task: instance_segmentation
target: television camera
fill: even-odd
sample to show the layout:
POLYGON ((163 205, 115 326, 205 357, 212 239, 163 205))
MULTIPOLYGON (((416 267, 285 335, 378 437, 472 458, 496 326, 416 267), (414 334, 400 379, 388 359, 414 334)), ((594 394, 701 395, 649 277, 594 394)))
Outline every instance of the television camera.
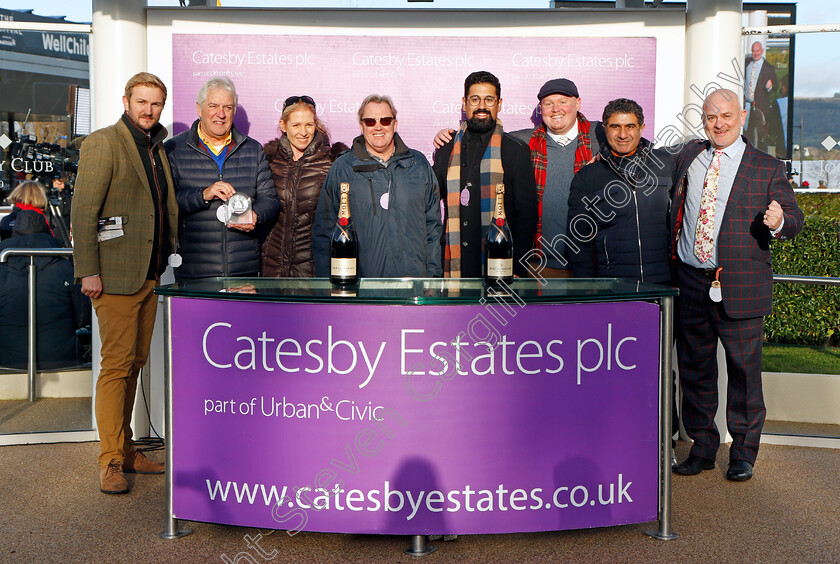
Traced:
POLYGON ((66 246, 70 246, 69 218, 74 183, 78 167, 79 149, 68 148, 52 143, 38 143, 36 135, 16 133, 14 142, 9 148, 8 159, 9 172, 12 182, 8 183, 10 188, 16 183, 14 179, 19 175, 26 175, 40 182, 45 188, 48 198, 47 211, 56 236, 62 240, 66 246))

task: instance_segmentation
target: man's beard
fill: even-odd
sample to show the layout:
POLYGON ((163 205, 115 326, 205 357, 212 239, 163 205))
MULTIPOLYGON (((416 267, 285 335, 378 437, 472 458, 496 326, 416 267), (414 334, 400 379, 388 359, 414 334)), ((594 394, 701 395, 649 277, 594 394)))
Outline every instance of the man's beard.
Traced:
POLYGON ((152 126, 148 129, 142 125, 141 126, 140 119, 142 118, 149 119, 153 119, 152 116, 136 116, 136 118, 130 113, 126 111, 126 115, 132 124, 139 129, 148 133, 158 125, 159 121, 154 121, 152 126))
POLYGON ((470 132, 475 133, 484 133, 495 128, 497 121, 490 115, 486 118, 477 119, 474 114, 471 118, 467 120, 467 127, 470 132))

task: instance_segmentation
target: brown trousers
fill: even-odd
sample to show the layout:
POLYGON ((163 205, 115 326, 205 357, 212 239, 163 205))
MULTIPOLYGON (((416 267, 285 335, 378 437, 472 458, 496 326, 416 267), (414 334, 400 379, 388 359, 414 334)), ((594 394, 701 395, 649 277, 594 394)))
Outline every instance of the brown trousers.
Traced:
POLYGON ((146 280, 139 291, 130 295, 103 294, 92 302, 98 318, 101 345, 101 365, 96 387, 95 412, 100 440, 101 453, 99 457, 100 468, 107 466, 112 458, 122 463, 127 453, 133 452, 131 422, 138 375, 147 361, 156 314, 157 300, 153 291, 158 281, 146 280))

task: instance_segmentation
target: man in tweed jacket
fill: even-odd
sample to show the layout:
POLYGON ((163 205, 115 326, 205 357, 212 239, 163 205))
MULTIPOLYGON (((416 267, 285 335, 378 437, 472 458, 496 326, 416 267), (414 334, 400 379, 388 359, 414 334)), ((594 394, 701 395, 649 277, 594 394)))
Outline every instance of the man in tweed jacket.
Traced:
POLYGON ((683 424, 694 443, 688 458, 673 469, 677 474, 694 475, 714 467, 721 436, 713 421, 718 406, 716 349, 718 338, 724 346, 728 376, 727 426, 732 437, 727 478, 736 482, 751 479, 765 414, 761 383, 761 366, 763 317, 771 312, 772 286, 770 240, 794 237, 802 229, 803 219, 781 161, 752 147, 740 134, 746 113, 734 91, 716 89, 704 100, 704 128, 709 140, 688 143, 677 157, 671 223, 677 283, 680 292, 676 309, 676 332, 683 400, 683 424))
POLYGON ((126 493, 130 487, 122 472, 163 473, 164 465, 151 461, 133 447, 130 423, 138 375, 147 360, 156 313, 156 299, 153 290, 167 264, 167 258, 175 245, 174 237, 177 232, 177 210, 169 165, 161 144, 168 132, 158 123, 166 98, 166 87, 158 77, 148 73, 138 73, 127 82, 123 99, 125 113, 115 125, 98 130, 89 135, 82 146, 71 219, 74 242, 74 269, 83 293, 90 297, 98 318, 101 345, 101 363, 96 388, 95 411, 100 439, 100 491, 111 494, 126 493))

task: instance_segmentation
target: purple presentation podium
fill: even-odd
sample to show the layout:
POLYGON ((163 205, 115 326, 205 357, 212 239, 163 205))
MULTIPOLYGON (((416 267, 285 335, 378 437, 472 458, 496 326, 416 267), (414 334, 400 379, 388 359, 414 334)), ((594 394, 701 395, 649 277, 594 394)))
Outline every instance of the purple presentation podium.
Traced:
POLYGON ((492 289, 473 279, 364 279, 355 288, 338 290, 323 279, 210 279, 161 287, 156 291, 165 297, 167 496, 165 539, 189 534, 178 522, 184 520, 274 529, 413 536, 410 554, 426 554, 425 535, 531 532, 598 527, 657 521, 659 527, 648 534, 661 539, 677 538, 671 529, 671 363, 673 288, 615 279, 517 280, 510 286, 492 289))

